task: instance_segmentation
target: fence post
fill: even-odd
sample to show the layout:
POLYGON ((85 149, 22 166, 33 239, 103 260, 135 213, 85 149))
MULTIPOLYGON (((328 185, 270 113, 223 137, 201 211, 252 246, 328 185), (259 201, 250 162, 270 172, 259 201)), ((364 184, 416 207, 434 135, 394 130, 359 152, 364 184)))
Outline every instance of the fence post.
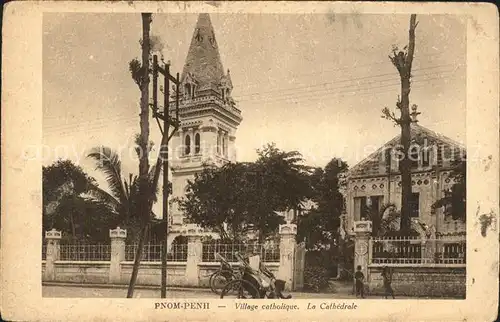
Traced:
POLYGON ((184 229, 182 235, 186 236, 188 241, 187 248, 187 257, 186 266, 185 281, 186 285, 193 286, 198 286, 200 282, 199 279, 199 265, 202 261, 202 250, 203 252, 202 236, 203 230, 197 226, 189 225, 184 229))
POLYGON ((60 256, 60 241, 62 236, 61 232, 53 229, 45 232, 45 239, 47 240, 46 257, 46 261, 44 275, 44 280, 49 281, 56 281, 55 261, 59 260, 60 256))
POLYGON ((115 228, 117 229, 109 230, 109 234, 111 241, 111 253, 109 275, 109 283, 119 283, 121 280, 121 263, 125 258, 125 242, 127 234, 126 230, 119 227, 115 228))
POLYGON ((361 266, 361 270, 365 277, 366 285, 369 285, 370 279, 368 268, 369 260, 372 255, 370 252, 372 249, 369 245, 370 237, 372 230, 372 221, 354 221, 355 243, 355 250, 354 271, 356 271, 358 266, 361 266))
POLYGON ((294 279, 295 259, 295 251, 297 246, 295 238, 297 233, 297 225, 288 223, 287 224, 279 225, 280 243, 280 264, 278 272, 278 277, 286 282, 285 286, 285 290, 288 291, 294 289, 294 279))

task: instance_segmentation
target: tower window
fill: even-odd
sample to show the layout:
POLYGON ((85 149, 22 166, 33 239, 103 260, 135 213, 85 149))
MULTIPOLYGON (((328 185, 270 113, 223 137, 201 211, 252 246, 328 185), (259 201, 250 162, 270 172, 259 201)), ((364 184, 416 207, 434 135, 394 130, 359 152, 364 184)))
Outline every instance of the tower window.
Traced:
POLYGON ((223 87, 221 91, 222 96, 222 100, 225 100, 225 91, 223 87))
POLYGON ((196 87, 194 84, 192 87, 191 98, 194 98, 195 96, 195 91, 196 87))
POLYGON ((191 140, 190 135, 186 135, 185 140, 185 153, 183 154, 188 155, 190 154, 191 143, 191 140))
POLYGON ((200 135, 201 134, 197 133, 195 135, 195 154, 198 154, 200 151, 200 135))

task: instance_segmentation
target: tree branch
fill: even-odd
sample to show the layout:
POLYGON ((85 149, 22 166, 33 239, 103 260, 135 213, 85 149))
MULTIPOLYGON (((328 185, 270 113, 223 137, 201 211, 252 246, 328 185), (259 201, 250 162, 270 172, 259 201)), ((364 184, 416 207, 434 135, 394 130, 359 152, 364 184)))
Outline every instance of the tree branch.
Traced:
POLYGON ((390 120, 394 122, 395 124, 400 125, 401 123, 401 119, 395 116, 394 112, 390 111, 386 106, 382 111, 382 118, 390 120))

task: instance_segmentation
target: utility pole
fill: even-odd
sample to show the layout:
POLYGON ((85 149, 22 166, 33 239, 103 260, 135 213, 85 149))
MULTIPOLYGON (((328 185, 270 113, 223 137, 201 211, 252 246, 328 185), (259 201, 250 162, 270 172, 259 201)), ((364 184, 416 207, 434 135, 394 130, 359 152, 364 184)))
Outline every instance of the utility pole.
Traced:
POLYGON ((170 62, 165 63, 163 68, 158 65, 158 60, 157 55, 153 55, 153 103, 152 108, 153 112, 153 116, 156 120, 162 134, 162 143, 159 155, 158 164, 161 160, 163 171, 163 217, 165 236, 163 243, 161 258, 162 262, 161 271, 161 298, 166 298, 167 278, 167 247, 168 231, 169 227, 168 222, 168 197, 170 193, 170 186, 168 178, 169 160, 168 146, 171 139, 178 129, 180 125, 179 116, 179 100, 180 86, 179 73, 177 73, 175 79, 170 73, 170 62), (163 113, 159 112, 158 103, 158 72, 164 76, 164 106, 163 113), (170 117, 170 81, 175 85, 175 117, 170 117), (163 128, 162 128, 159 120, 163 120, 163 128), (169 131, 172 125, 173 130, 169 131))

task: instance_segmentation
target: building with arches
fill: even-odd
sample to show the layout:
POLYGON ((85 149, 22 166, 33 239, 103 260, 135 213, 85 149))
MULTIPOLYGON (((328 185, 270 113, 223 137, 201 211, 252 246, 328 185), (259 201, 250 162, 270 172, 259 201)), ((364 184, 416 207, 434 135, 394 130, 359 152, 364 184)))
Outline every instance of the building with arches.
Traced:
POLYGON ((183 227, 188 224, 174 199, 185 196, 188 181, 198 173, 206 166, 220 166, 228 162, 236 161, 235 145, 236 131, 242 120, 242 115, 231 95, 233 87, 229 70, 225 71, 221 61, 215 33, 208 13, 202 13, 198 17, 181 76, 182 88, 179 112, 181 123, 179 130, 175 135, 171 144, 173 148, 173 159, 171 163, 171 169, 172 193, 170 197, 170 217, 169 243, 180 234, 183 227))
MULTIPOLYGON (((448 235, 465 234, 465 224, 460 220, 454 220, 449 216, 445 216, 444 209, 432 209, 431 205, 445 196, 445 191, 451 189, 454 183, 452 172, 454 162, 458 161, 467 154, 464 146, 438 133, 416 123, 412 123, 411 128, 412 142, 409 149, 412 171, 412 197, 410 201, 412 228, 418 232, 423 233, 419 227, 436 234, 448 235)), ((398 211, 401 206, 401 175, 399 168, 398 148, 400 140, 399 134, 348 171, 346 178, 346 187, 343 192, 346 200, 346 232, 354 236, 354 222, 370 219, 370 210, 381 211, 384 204, 394 204, 398 211)))

